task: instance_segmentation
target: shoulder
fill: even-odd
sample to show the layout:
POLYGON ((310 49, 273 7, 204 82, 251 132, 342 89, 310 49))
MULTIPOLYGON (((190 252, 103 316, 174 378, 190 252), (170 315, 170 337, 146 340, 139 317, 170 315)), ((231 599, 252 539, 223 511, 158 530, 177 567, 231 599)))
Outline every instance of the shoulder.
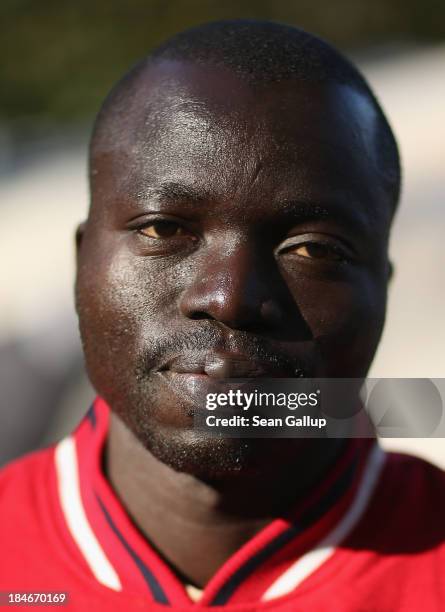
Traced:
POLYGON ((0 470, 0 538, 3 543, 14 540, 16 534, 20 534, 21 541, 34 540, 42 524, 49 515, 49 509, 52 505, 51 501, 54 497, 54 492, 56 485, 54 462, 54 447, 38 451, 25 456, 8 464, 0 470))
POLYGON ((49 471, 53 471, 54 446, 43 450, 39 450, 12 461, 0 469, 0 513, 5 507, 7 503, 12 501, 18 495, 29 494, 31 490, 39 486, 39 481, 47 476, 49 471))
POLYGON ((58 483, 55 462, 55 446, 28 455, 9 464, 0 471, 0 540, 1 544, 0 567, 0 590, 54 590, 54 584, 66 585, 74 583, 77 567, 84 568, 85 564, 70 538, 58 500, 58 483))
POLYGON ((373 546, 388 550, 397 550, 401 552, 445 549, 445 523, 443 519, 445 512, 445 475, 444 471, 422 459, 404 453, 385 453, 385 462, 370 504, 356 535, 358 540, 367 540, 372 536, 373 546))
POLYGON ((416 507, 423 510, 445 506, 445 472, 438 467, 420 458, 401 453, 387 453, 386 466, 384 473, 384 483, 387 487, 387 493, 391 495, 395 502, 398 498, 406 502, 415 501, 416 507))
POLYGON ((25 488, 30 484, 35 482, 35 478, 44 476, 47 471, 53 467, 54 451, 55 447, 53 446, 44 449, 32 452, 8 463, 0 469, 0 501, 11 492, 11 488, 25 488))

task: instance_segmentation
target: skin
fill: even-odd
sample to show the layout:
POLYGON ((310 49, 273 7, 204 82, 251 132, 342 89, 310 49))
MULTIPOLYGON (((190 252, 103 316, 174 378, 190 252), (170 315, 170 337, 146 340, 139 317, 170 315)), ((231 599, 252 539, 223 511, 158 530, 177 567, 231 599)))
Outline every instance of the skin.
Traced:
POLYGON ((113 413, 105 458, 106 475, 137 525, 181 577, 201 586, 234 551, 272 518, 296 503, 334 462, 343 442, 336 440, 219 440, 193 430, 192 418, 210 381, 237 375, 261 375, 263 367, 275 376, 293 376, 296 370, 312 377, 365 377, 380 338, 384 322, 389 265, 387 251, 392 206, 377 174, 376 115, 366 98, 345 85, 289 81, 252 87, 226 69, 163 61, 148 67, 137 79, 123 107, 98 135, 91 154, 92 204, 88 220, 77 230, 78 262, 76 301, 88 372, 95 389, 111 406, 113 413), (198 363, 200 374, 172 373, 172 362, 191 372, 198 363))

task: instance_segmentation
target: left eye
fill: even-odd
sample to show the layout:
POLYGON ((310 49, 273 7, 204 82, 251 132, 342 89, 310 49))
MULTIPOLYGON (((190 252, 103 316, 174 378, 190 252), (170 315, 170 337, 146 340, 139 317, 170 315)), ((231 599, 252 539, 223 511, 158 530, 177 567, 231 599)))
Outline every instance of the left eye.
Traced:
POLYGON ((333 246, 321 243, 313 242, 307 242, 309 243, 302 244, 286 250, 287 253, 292 253, 308 259, 321 259, 333 261, 342 261, 346 259, 343 253, 338 249, 333 246))
POLYGON ((172 238, 185 235, 188 233, 180 225, 174 222, 168 221, 156 221, 139 229, 140 233, 148 237, 159 240, 164 239, 172 238))

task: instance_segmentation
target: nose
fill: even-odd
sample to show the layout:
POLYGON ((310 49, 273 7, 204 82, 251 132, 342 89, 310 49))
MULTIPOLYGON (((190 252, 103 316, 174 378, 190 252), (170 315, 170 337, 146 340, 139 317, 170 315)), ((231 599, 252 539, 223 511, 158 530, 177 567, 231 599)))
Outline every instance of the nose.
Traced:
POLYGON ((194 279, 181 296, 180 309, 183 315, 191 319, 206 319, 218 321, 233 329, 256 331, 268 329, 278 329, 285 324, 286 317, 291 299, 287 286, 279 271, 277 263, 272 253, 266 255, 264 247, 256 249, 247 244, 232 250, 232 253, 213 253, 203 258, 202 264, 198 265, 194 279))

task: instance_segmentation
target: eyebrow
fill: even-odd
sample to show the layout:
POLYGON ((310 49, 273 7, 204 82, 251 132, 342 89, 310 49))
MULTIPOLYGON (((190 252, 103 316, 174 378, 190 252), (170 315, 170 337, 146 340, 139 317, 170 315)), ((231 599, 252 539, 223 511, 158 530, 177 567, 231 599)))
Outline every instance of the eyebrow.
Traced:
POLYGON ((161 201, 167 201, 196 203, 200 203, 214 199, 208 191, 185 183, 173 181, 169 181, 161 184, 159 186, 149 189, 143 197, 154 197, 161 201))
POLYGON ((328 201, 321 200, 316 202, 285 200, 282 204, 282 213, 284 217, 296 223, 301 223, 307 221, 321 221, 323 220, 337 222, 357 232, 366 233, 372 232, 373 223, 373 219, 368 210, 361 202, 356 201, 354 206, 350 198, 343 199, 337 196, 328 201))
MULTIPOLYGON (((372 227, 372 219, 361 203, 357 201, 357 206, 351 208, 351 197, 345 194, 341 198, 338 194, 330 200, 311 201, 296 199, 286 199, 276 202, 280 215, 291 222, 298 223, 326 220, 336 221, 362 232, 369 232, 372 227)), ((160 202, 171 203, 179 203, 191 206, 212 202, 217 202, 218 198, 206 189, 178 181, 167 181, 155 187, 150 188, 140 197, 144 198, 154 198, 160 202)))

